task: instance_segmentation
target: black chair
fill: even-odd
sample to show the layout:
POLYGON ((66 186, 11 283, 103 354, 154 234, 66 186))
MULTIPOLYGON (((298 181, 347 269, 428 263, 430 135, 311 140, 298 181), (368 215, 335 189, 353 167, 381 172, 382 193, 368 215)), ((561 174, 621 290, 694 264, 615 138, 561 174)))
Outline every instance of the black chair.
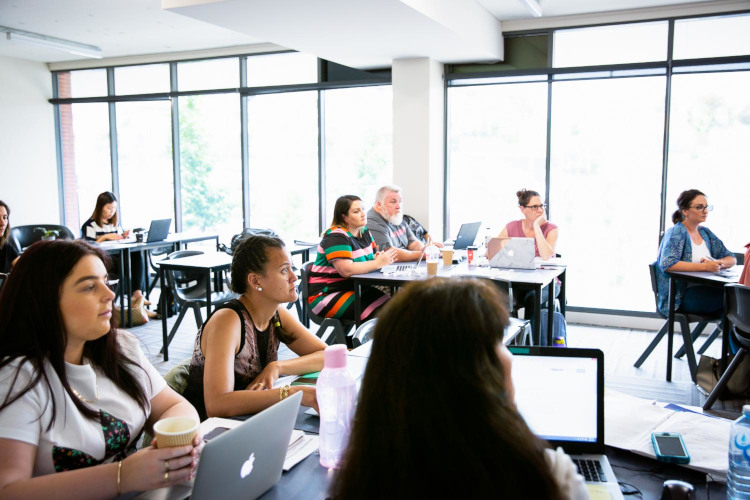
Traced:
POLYGON ((730 333, 740 348, 734 358, 708 397, 703 407, 704 411, 710 409, 718 396, 727 384, 745 356, 750 345, 750 287, 738 284, 729 284, 724 286, 724 296, 726 311, 726 318, 730 326, 730 333))
MULTIPOLYGON (((165 274, 169 288, 179 308, 179 314, 169 333, 167 340, 160 353, 165 353, 188 309, 193 310, 197 328, 201 328, 203 321, 200 309, 207 306, 206 289, 206 277, 204 273, 193 271, 185 271, 166 269, 165 274)), ((234 293, 227 291, 211 292, 211 302, 213 306, 219 306, 236 297, 234 293)), ((167 261, 201 254, 205 252, 192 250, 174 251, 167 256, 167 261)))
POLYGON ((147 257, 148 265, 155 274, 147 273, 147 287, 146 298, 150 300, 150 293, 152 292, 159 280, 159 262, 153 259, 154 256, 161 256, 169 253, 170 249, 169 247, 163 247, 150 250, 147 253, 147 257), (150 283, 148 282, 150 277, 151 279, 150 283))
POLYGON ((301 270, 301 278, 302 298, 303 306, 307 312, 308 318, 320 326, 316 335, 329 345, 340 344, 347 344, 347 334, 356 322, 352 320, 343 320, 336 318, 328 318, 317 315, 309 304, 309 275, 313 262, 311 261, 304 264, 301 270))
POLYGON ((65 226, 49 224, 37 224, 35 225, 28 225, 12 227, 11 232, 10 239, 16 248, 16 250, 20 253, 34 243, 41 240, 46 231, 57 231, 56 239, 76 239, 71 230, 65 226))
POLYGON ((372 333, 377 323, 377 318, 374 318, 361 324, 352 335, 352 347, 355 348, 360 346, 368 342, 372 341, 372 333))
MULTIPOLYGON (((693 343, 702 332, 709 322, 717 322, 721 320, 721 315, 709 315, 687 314, 679 311, 675 311, 674 318, 679 324, 683 339, 683 346, 674 357, 678 357, 687 350, 688 358, 688 364, 693 382, 697 381, 696 380, 697 363, 693 347, 693 343), (691 334, 689 323, 697 323, 696 327, 691 334)), ((668 322, 667 320, 657 333, 654 339, 638 359, 634 365, 637 368, 641 366, 668 331, 668 322)), ((658 312, 658 291, 656 277, 656 263, 651 263, 649 267, 652 289, 657 307, 657 314, 662 318, 666 320, 667 317, 658 312)), ((699 351, 702 354, 715 337, 711 336, 703 345, 699 351)))

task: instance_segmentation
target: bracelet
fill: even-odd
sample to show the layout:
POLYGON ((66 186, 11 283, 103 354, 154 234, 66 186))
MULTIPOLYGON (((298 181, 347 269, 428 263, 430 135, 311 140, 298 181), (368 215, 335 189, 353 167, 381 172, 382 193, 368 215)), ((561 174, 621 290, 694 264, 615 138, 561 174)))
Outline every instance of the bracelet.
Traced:
POLYGON ((289 396, 290 386, 291 385, 286 385, 282 387, 281 387, 279 391, 280 400, 284 400, 285 399, 289 396))
POLYGON ((117 485, 116 483, 117 489, 117 496, 121 496, 121 475, 122 461, 118 461, 117 478, 117 485))

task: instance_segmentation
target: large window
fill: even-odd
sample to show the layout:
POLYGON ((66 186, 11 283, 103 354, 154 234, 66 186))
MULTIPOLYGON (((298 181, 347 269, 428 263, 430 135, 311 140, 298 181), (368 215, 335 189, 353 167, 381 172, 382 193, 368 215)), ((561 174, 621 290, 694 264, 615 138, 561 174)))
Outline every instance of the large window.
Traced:
POLYGON ((318 176, 317 91, 248 97, 249 164, 250 184, 250 226, 275 229, 289 244, 295 239, 310 240, 318 234, 318 176))
POLYGON ((219 232, 221 241, 229 241, 232 235, 241 232, 243 225, 242 211, 240 121, 239 97, 234 94, 220 94, 183 97, 179 98, 180 136, 180 166, 182 178, 182 192, 183 230, 190 230, 219 232))
POLYGON ((545 189, 547 93, 547 82, 539 83, 519 83, 491 86, 451 88, 449 92, 449 153, 450 175, 449 179, 450 235, 455 237, 461 224, 481 220, 492 235, 498 234, 508 221, 521 218, 515 194, 521 188, 534 189, 544 196, 545 189))
POLYGON ((330 223, 335 202, 340 195, 352 194, 361 197, 368 210, 373 204, 376 190, 382 185, 392 183, 393 176, 392 153, 392 92, 390 87, 366 87, 327 91, 324 93, 325 113, 325 154, 326 176, 325 225, 330 223))
POLYGON ((740 252, 750 238, 745 220, 747 194, 745 189, 750 178, 750 90, 750 72, 677 75, 673 78, 667 194, 667 227, 671 226, 671 214, 676 208, 676 199, 680 192, 686 189, 697 188, 705 193, 710 204, 714 205, 714 211, 709 214, 706 224, 725 244, 732 252, 740 252))

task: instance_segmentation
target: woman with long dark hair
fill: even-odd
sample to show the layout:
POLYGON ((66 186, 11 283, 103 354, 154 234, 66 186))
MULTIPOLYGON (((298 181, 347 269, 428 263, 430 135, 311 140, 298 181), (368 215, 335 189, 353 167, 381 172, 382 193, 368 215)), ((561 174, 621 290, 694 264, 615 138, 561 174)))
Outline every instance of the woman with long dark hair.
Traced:
MULTIPOLYGON (((736 265, 736 259, 716 235, 703 225, 714 206, 708 204, 705 194, 695 188, 681 192, 677 200, 678 209, 672 215, 673 227, 667 230, 661 242, 657 262, 658 309, 665 317, 668 313, 669 280, 664 271, 701 271, 714 272, 736 265)), ((720 313, 723 306, 723 291, 719 288, 694 284, 689 285, 685 281, 677 280, 677 287, 675 297, 675 308, 687 313, 704 314, 720 313)))
MULTIPOLYGON (((353 195, 345 195, 337 199, 330 228, 325 232, 317 250, 317 257, 311 269, 309 283, 309 304, 317 315, 328 317, 354 319, 354 288, 349 276, 375 271, 395 261, 397 250, 392 247, 384 251, 378 252, 372 236, 366 226, 367 217, 360 198, 353 195)), ((361 320, 369 319, 390 297, 371 285, 363 287, 361 301, 362 305, 361 320)))
POLYGON ((9 217, 10 215, 10 207, 0 199, 0 273, 9 273, 12 267, 18 259, 19 255, 13 244, 8 242, 10 236, 11 228, 9 217))
POLYGON ((203 440, 197 436, 192 445, 161 449, 152 446, 136 452, 135 446, 143 430, 162 418, 176 416, 199 418, 194 408, 182 397, 169 388, 141 351, 137 338, 126 332, 114 329, 112 321, 112 292, 108 285, 107 254, 81 241, 58 240, 37 242, 23 253, 0 294, 0 496, 39 498, 112 498, 123 493, 147 490, 185 481, 193 475, 203 440))
MULTIPOLYGON (((128 238, 130 231, 124 231, 119 223, 118 202, 113 192, 106 191, 98 195, 95 208, 91 217, 83 224, 81 231, 83 239, 92 242, 101 243, 107 241, 115 241, 128 238)), ((143 255, 139 252, 130 252, 130 274, 132 291, 131 302, 134 309, 140 308, 139 301, 144 300, 142 291, 145 287, 144 278, 144 264, 143 255)), ((119 268, 119 257, 113 257, 115 269, 119 268)), ((156 317, 157 313, 148 311, 148 317, 156 317)), ((150 306, 150 301, 145 303, 150 306)))
POLYGON ((373 346, 362 382, 349 443, 343 459, 343 467, 334 479, 330 493, 334 499, 414 498, 460 498, 468 495, 480 498, 587 498, 587 493, 569 457, 545 449, 544 443, 534 436, 516 409, 511 374, 512 357, 501 341, 509 316, 497 288, 481 280, 435 278, 409 284, 383 308, 373 334, 373 346))
POLYGON ((303 391, 302 406, 317 407, 315 388, 306 386, 282 387, 278 390, 272 390, 274 382, 281 376, 315 372, 323 369, 323 351, 327 345, 305 328, 286 308, 284 304, 297 301, 296 280, 290 254, 281 239, 274 237, 255 235, 243 240, 233 254, 231 269, 231 287, 239 296, 216 310, 204 324, 196 338, 189 374, 189 382, 185 395, 198 409, 201 416, 232 416, 258 412, 299 391, 303 391), (288 360, 278 360, 278 349, 282 341, 300 357, 288 360))

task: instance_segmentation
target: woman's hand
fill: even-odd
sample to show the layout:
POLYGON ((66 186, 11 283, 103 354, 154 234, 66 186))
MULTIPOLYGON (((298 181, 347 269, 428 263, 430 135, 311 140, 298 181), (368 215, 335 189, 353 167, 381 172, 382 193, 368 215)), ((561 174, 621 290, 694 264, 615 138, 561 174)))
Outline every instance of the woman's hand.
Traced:
POLYGON ((184 482, 194 477, 199 457, 204 445, 202 437, 196 436, 192 445, 188 445, 161 449, 156 448, 156 440, 148 447, 141 450, 122 461, 121 470, 121 478, 122 492, 143 491, 159 488, 184 482))
POLYGON ((712 259, 708 259, 704 257, 701 261, 703 265, 703 270, 709 272, 718 272, 722 267, 721 262, 712 259))
POLYGON ((534 229, 539 228, 547 222, 546 216, 546 212, 542 212, 542 214, 534 220, 533 225, 534 229))
POLYGON ((278 362, 274 361, 267 364, 260 374, 247 386, 246 390, 267 390, 272 388, 274 383, 280 377, 280 368, 278 362))
POLYGON ((375 261, 377 264, 379 269, 387 265, 392 264, 396 260, 397 252, 395 248, 392 247, 384 251, 377 252, 375 256, 375 261))
POLYGON ((290 388, 290 396, 300 391, 302 392, 302 399, 301 404, 302 406, 311 407, 317 412, 320 413, 317 400, 316 391, 315 387, 309 386, 295 386, 290 388))
POLYGON ((128 238, 130 234, 130 230, 127 230, 122 233, 121 239, 126 239, 128 238))

